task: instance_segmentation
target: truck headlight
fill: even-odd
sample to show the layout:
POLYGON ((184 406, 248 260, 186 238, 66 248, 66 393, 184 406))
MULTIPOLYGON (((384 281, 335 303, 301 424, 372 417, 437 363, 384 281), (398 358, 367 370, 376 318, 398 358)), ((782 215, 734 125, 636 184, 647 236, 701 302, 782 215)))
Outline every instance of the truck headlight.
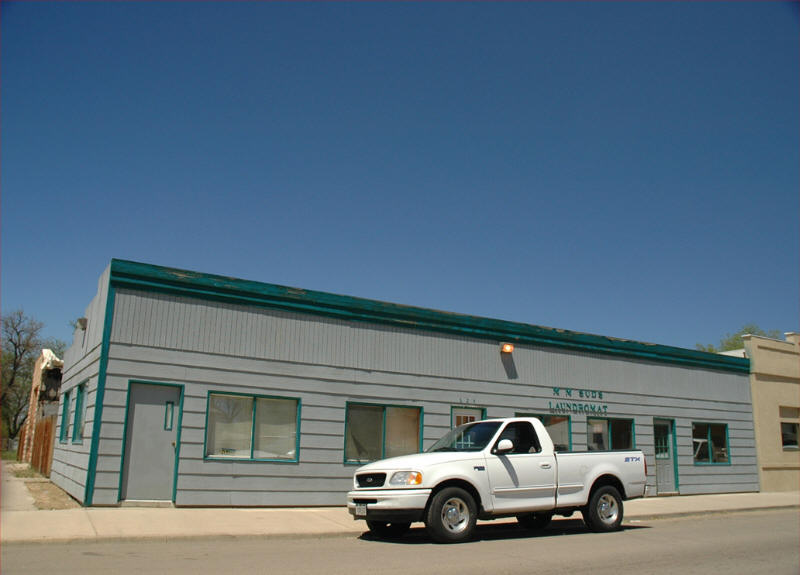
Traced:
POLYGON ((389 484, 397 486, 402 485, 420 485, 422 482, 422 475, 420 472, 412 471, 400 471, 394 473, 390 479, 389 484))

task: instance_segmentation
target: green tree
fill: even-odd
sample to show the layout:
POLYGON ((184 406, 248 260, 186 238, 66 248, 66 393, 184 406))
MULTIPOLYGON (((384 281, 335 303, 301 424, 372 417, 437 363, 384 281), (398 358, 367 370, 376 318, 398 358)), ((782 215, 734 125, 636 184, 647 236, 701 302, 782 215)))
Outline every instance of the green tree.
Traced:
POLYGON ((732 334, 727 334, 720 340, 719 345, 698 343, 696 346, 697 350, 716 353, 744 348, 744 343, 742 336, 747 334, 766 337, 774 339, 781 339, 782 333, 778 330, 765 331, 752 322, 744 325, 736 332, 732 334))
POLYGON ((41 334, 44 324, 27 315, 21 310, 16 310, 2 316, 2 357, 0 361, 0 416, 2 420, 3 436, 12 439, 16 437, 27 417, 28 401, 33 375, 34 364, 40 353, 41 349, 50 348, 61 358, 66 347, 65 341, 43 338, 41 334))

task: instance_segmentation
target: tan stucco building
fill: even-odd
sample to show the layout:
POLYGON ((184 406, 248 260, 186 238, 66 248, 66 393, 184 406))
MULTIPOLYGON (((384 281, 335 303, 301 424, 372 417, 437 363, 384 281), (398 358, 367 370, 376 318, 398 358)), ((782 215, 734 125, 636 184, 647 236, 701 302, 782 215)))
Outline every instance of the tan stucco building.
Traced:
POLYGON ((750 378, 761 491, 791 491, 800 489, 800 451, 798 447, 798 428, 800 424, 800 333, 786 333, 784 341, 750 335, 743 336, 746 356, 751 360, 751 373, 750 378))

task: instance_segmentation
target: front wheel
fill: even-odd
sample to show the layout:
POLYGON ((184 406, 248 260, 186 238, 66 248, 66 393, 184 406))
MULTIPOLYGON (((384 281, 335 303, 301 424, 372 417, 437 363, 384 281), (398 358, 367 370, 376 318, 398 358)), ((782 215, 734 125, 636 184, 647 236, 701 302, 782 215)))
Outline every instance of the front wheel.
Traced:
POLYGON ((380 538, 398 538, 405 534, 410 528, 410 523, 404 522, 397 523, 380 521, 375 521, 367 520, 367 525, 371 533, 380 538))
POLYGON ((621 528, 623 517, 623 506, 622 499, 617 489, 609 485, 601 487, 594 491, 590 498, 588 505, 583 511, 584 521, 591 530, 597 532, 605 532, 616 531, 621 528))
POLYGON ((477 521, 477 507, 473 497, 466 491, 458 487, 449 487, 440 491, 433 496, 426 515, 426 527, 429 534, 434 541, 441 543, 454 543, 466 541, 471 538, 477 521))

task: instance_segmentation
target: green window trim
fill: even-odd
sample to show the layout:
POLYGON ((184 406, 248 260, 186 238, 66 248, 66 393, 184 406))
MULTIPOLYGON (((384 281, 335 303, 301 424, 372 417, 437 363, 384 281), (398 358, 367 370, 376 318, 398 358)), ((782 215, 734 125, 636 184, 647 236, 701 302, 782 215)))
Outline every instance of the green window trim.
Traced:
POLYGON ((83 438, 83 424, 85 403, 86 387, 85 382, 76 387, 75 405, 75 409, 73 417, 72 444, 82 444, 83 438))
POLYGON ((731 459, 729 431, 729 426, 725 423, 702 421, 692 421, 692 443, 694 466, 731 466, 731 459), (712 450, 708 450, 708 461, 698 461, 697 457, 702 446, 695 447, 695 441, 707 441, 707 445, 715 446, 712 439, 712 427, 724 427, 724 446, 721 451, 724 453, 725 461, 713 461, 713 455, 712 450), (695 426, 707 426, 706 437, 695 437, 695 426))
POLYGON ((63 401, 61 419, 61 425, 59 439, 59 443, 67 443, 69 435, 69 414, 71 395, 70 390, 63 393, 63 401))
POLYGON ((375 461, 386 458, 386 416, 387 410, 391 408, 404 409, 412 409, 417 411, 419 416, 418 427, 418 441, 417 452, 421 452, 423 443, 424 417, 424 411, 421 406, 392 404, 358 402, 351 402, 347 401, 345 408, 345 422, 344 445, 343 453, 344 457, 343 462, 346 465, 363 465, 371 461, 375 461), (381 456, 377 459, 370 460, 354 459, 348 459, 348 452, 347 448, 348 440, 348 432, 350 424, 349 417, 351 406, 359 406, 380 409, 382 410, 381 435, 381 456))
POLYGON ((203 460, 208 462, 247 463, 281 463, 294 464, 299 463, 300 455, 301 421, 301 398, 293 397, 240 393, 236 392, 216 391, 209 390, 207 396, 204 440, 203 451, 203 460), (239 457, 220 455, 208 455, 209 426, 209 414, 211 410, 211 396, 221 396, 252 399, 252 408, 250 430, 249 457, 239 457), (293 458, 263 458, 255 457, 255 444, 256 422, 258 399, 286 400, 296 402, 295 421, 295 441, 293 458))
MULTIPOLYGON (((538 419, 547 427, 549 418, 558 417, 565 418, 567 422, 568 438, 568 447, 567 451, 571 452, 573 448, 572 418, 571 415, 565 414, 548 414, 532 412, 516 412, 514 417, 533 417, 538 419)), ((560 451, 557 448, 556 451, 560 451)))
POLYGON ((636 449, 635 419, 629 418, 616 418, 594 417, 588 417, 586 421, 587 425, 587 449, 589 444, 589 429, 590 421, 603 421, 607 423, 607 433, 609 445, 606 450, 596 450, 599 451, 623 451, 636 449), (630 447, 617 448, 613 444, 613 436, 611 428, 611 424, 615 422, 622 423, 630 423, 631 445, 630 447))
POLYGON ((451 429, 457 427, 455 420, 455 410, 467 410, 479 412, 479 416, 476 420, 483 420, 487 418, 487 409, 484 407, 480 407, 468 405, 452 405, 450 412, 450 425, 451 429))

